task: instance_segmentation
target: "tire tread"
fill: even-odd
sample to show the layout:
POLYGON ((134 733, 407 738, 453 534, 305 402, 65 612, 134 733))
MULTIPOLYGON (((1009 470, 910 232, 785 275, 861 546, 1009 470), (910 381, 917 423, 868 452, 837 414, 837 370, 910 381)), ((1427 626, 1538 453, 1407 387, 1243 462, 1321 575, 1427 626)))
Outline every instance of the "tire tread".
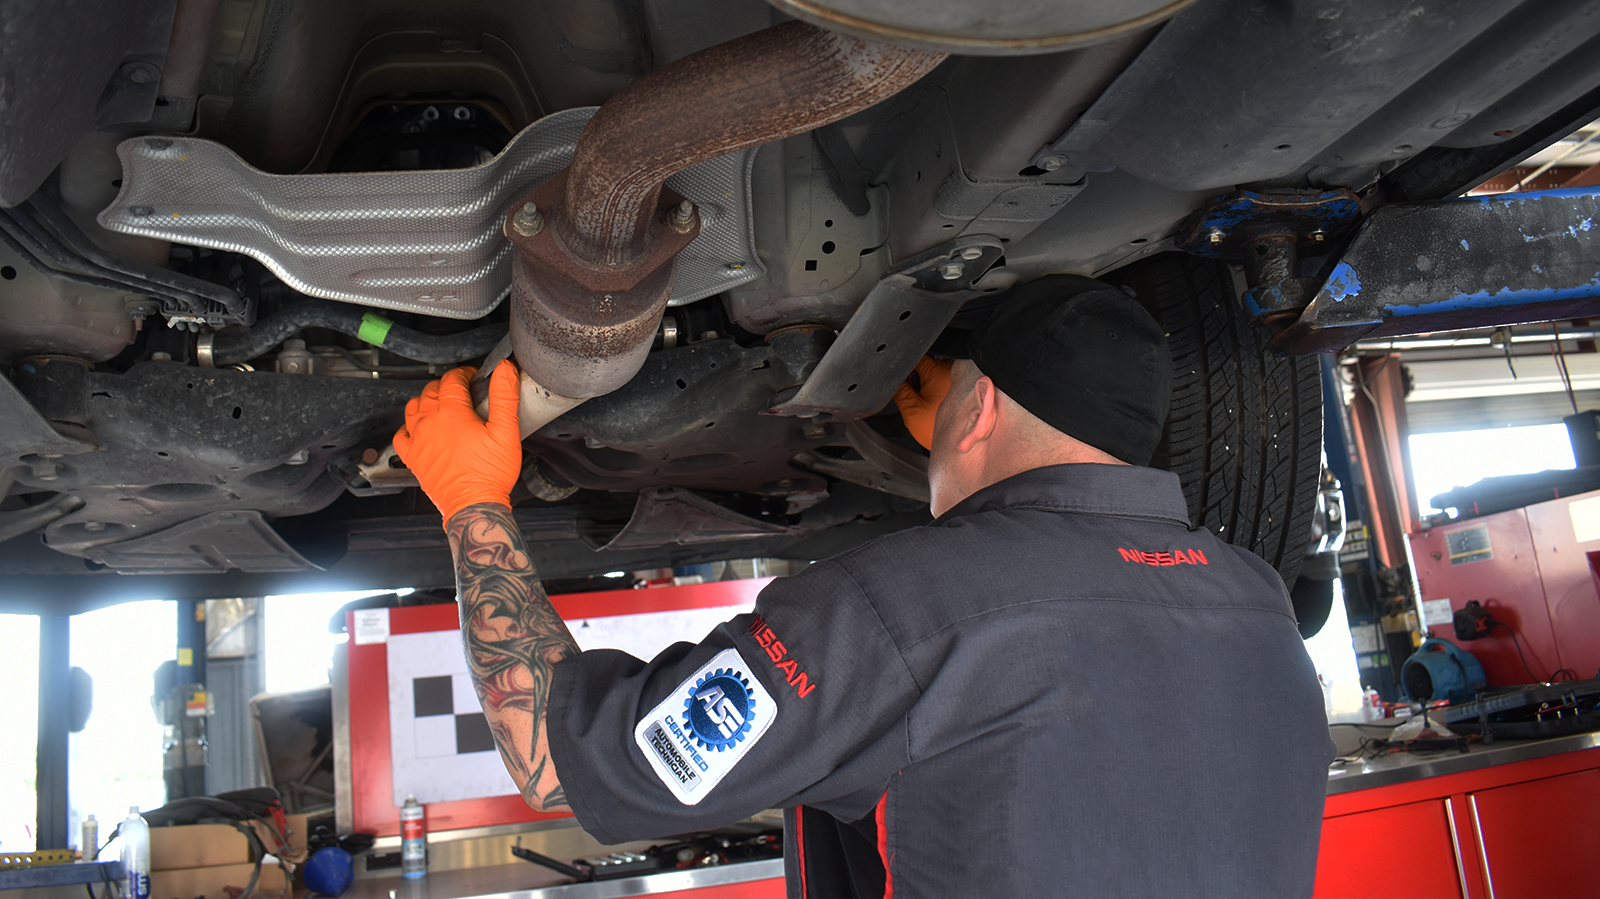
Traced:
POLYGON ((1231 270, 1221 262, 1171 252, 1130 266, 1106 278, 1134 289, 1140 301, 1168 333, 1173 360, 1173 394, 1164 436, 1151 464, 1179 474, 1193 525, 1205 527, 1226 541, 1251 550, 1277 568, 1286 585, 1292 586, 1309 538, 1321 464, 1322 420, 1321 370, 1316 357, 1278 357, 1264 350, 1269 334, 1247 318, 1235 296, 1231 270))

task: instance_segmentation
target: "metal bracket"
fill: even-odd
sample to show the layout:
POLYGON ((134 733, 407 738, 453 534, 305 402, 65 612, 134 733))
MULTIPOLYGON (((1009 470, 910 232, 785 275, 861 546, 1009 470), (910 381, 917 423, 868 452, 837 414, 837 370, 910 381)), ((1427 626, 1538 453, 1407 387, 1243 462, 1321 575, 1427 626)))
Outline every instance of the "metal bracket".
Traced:
POLYGON ((345 481, 347 490, 359 496, 393 493, 406 488, 420 486, 414 474, 406 467, 391 442, 380 451, 369 451, 356 466, 357 473, 367 482, 367 488, 361 488, 345 481))
POLYGON ((664 486, 641 491, 632 516, 624 527, 602 550, 653 547, 671 544, 689 545, 734 540, 794 535, 797 531, 784 525, 760 521, 723 507, 691 491, 682 488, 664 486))
POLYGON ((29 464, 41 459, 49 461, 94 450, 96 445, 87 440, 63 433, 60 427, 51 424, 17 388, 10 379, 0 375, 0 417, 5 423, 4 435, 0 437, 0 470, 19 464, 29 464))
POLYGON ((1350 191, 1287 190, 1271 192, 1240 191, 1214 199, 1198 210, 1177 242, 1177 248, 1195 255, 1242 261, 1250 288, 1241 297, 1247 313, 1258 319, 1276 318, 1301 311, 1310 302, 1321 282, 1316 279, 1299 277, 1299 252, 1329 243, 1350 229, 1361 217, 1360 199, 1350 191))
POLYGON ((802 452, 792 457, 795 463, 820 474, 880 491, 926 503, 932 499, 928 476, 928 458, 898 445, 879 434, 863 422, 855 421, 846 425, 846 437, 862 458, 858 460, 833 458, 813 451, 802 452))
POLYGON ((321 569, 290 546, 257 511, 220 511, 201 516, 155 533, 118 542, 91 547, 85 554, 91 559, 120 573, 160 574, 168 573, 221 572, 235 569, 247 572, 295 572, 321 569))
POLYGON ((877 413, 889 403, 895 391, 966 301, 984 292, 974 285, 1003 254, 999 238, 988 235, 967 235, 916 256, 895 267, 875 285, 805 383, 791 395, 779 394, 767 414, 849 421, 877 413))
POLYGON ((1290 355, 1337 351, 1363 338, 1597 316, 1600 312, 1600 186, 1499 195, 1383 207, 1370 217, 1303 314, 1268 346, 1276 353, 1290 355))

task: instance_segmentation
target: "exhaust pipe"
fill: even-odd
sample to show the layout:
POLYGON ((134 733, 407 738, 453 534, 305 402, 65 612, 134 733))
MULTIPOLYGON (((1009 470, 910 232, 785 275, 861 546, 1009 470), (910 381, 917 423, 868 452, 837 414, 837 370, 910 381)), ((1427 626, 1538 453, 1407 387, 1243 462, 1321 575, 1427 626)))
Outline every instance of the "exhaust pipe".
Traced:
POLYGON ((511 328, 514 355, 525 375, 524 384, 566 401, 548 405, 556 415, 586 398, 606 394, 625 384, 641 367, 671 292, 678 253, 699 234, 700 222, 695 206, 663 186, 669 176, 706 159, 809 131, 858 112, 906 88, 939 64, 946 55, 860 39, 791 21, 686 57, 631 84, 604 104, 582 134, 572 164, 513 206, 502 227, 514 247, 511 328))

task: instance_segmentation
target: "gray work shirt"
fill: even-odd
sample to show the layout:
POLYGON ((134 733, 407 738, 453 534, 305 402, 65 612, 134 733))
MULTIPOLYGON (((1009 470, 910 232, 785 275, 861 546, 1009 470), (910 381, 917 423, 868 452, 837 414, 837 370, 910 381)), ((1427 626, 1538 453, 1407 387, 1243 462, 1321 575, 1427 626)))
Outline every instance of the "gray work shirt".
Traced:
POLYGON ((1328 764, 1333 756, 1318 682, 1280 579, 1272 566, 1189 525, 1177 476, 1148 468, 1079 464, 1032 470, 981 490, 929 525, 893 534, 767 586, 754 611, 718 626, 700 645, 675 644, 647 663, 615 650, 588 651, 555 666, 548 715, 550 749, 576 818, 596 839, 609 843, 710 829, 770 808, 785 808, 788 887, 790 896, 882 895, 888 885, 895 896, 1310 896, 1312 889, 1328 764))

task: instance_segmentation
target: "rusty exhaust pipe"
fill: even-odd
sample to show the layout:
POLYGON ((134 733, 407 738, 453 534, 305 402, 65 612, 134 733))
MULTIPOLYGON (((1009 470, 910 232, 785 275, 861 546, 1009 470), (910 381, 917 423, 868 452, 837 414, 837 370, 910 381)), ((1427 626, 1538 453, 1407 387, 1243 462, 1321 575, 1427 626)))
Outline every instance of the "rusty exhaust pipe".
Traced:
POLYGON ((678 253, 699 234, 700 222, 693 205, 663 186, 668 176, 704 160, 811 130, 866 108, 908 87, 941 62, 946 55, 869 41, 791 21, 686 57, 631 84, 604 104, 582 134, 572 163, 513 207, 502 226, 514 249, 511 333, 516 360, 536 388, 567 402, 554 404, 538 427, 583 399, 608 393, 630 380, 642 365, 670 294, 678 253))

